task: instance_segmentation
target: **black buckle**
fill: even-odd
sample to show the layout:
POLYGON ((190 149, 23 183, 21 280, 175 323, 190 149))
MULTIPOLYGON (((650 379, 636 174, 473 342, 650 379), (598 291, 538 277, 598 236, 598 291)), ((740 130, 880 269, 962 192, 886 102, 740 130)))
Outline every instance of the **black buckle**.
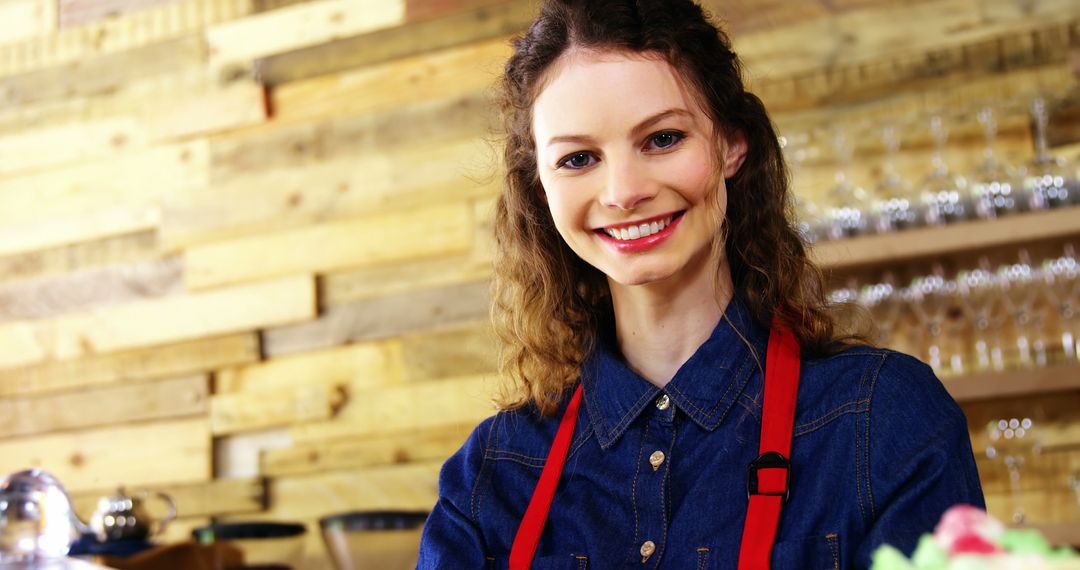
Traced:
POLYGON ((790 486, 791 466, 789 460, 778 452, 770 451, 761 455, 751 462, 747 469, 747 492, 748 500, 751 495, 759 494, 764 495, 781 496, 776 493, 758 493, 758 470, 765 468, 781 468, 785 470, 785 488, 782 498, 782 504, 788 501, 790 493, 790 486))

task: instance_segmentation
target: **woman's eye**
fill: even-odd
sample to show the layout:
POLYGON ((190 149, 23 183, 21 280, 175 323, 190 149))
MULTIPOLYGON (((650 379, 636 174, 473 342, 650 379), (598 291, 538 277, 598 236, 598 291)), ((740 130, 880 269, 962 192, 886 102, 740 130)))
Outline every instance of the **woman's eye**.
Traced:
POLYGON ((666 149, 675 145, 683 139, 685 135, 678 132, 666 131, 652 135, 649 140, 650 146, 656 149, 666 149))
POLYGON ((585 168, 592 165, 594 161, 593 157, 590 153, 582 152, 578 152, 563 158, 559 163, 559 167, 567 167, 573 169, 578 169, 585 168))

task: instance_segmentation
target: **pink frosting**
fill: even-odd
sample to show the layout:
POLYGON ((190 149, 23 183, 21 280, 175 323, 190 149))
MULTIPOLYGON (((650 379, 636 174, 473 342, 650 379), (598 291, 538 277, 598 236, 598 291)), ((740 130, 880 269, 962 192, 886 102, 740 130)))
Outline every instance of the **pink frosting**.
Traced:
POLYGON ((989 554, 1004 551, 995 543, 1004 533, 1005 529, 1003 525, 980 509, 969 505, 956 505, 945 512, 934 533, 934 540, 951 555, 964 553, 989 554))

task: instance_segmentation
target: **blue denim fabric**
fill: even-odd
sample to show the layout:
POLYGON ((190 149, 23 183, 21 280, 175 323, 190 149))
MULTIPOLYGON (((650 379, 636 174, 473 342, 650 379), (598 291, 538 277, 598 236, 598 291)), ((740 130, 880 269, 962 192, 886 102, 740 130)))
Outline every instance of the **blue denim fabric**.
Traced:
MULTIPOLYGON (((662 391, 629 370, 610 343, 600 345, 583 367, 584 400, 566 464, 532 567, 536 569, 625 568, 735 569, 747 504, 746 467, 758 454, 764 357, 769 331, 753 324, 743 303, 735 299, 712 334, 662 391), (640 548, 646 540, 655 543, 655 552, 644 561, 640 548), (648 458, 660 450, 666 458, 655 471, 648 458), (654 404, 663 392, 672 404, 664 411, 654 404)), ((884 542, 911 553, 920 534, 931 530, 946 508, 959 502, 985 507, 964 415, 928 367, 907 355, 862 346, 823 359, 803 360, 791 454, 792 478, 790 500, 783 508, 772 556, 773 569, 866 568, 873 550, 884 542)), ((543 419, 532 409, 500 413, 482 423, 440 472, 440 497, 424 529, 418 569, 505 569, 513 538, 537 481, 562 414, 543 419)))

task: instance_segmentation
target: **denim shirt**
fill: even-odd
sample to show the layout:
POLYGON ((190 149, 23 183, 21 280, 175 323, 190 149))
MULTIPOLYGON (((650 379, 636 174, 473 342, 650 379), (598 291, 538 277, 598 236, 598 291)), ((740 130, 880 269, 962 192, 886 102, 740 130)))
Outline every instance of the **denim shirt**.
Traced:
MULTIPOLYGON (((665 389, 657 388, 629 369, 611 342, 601 343, 582 366, 583 401, 567 459, 533 563, 532 569, 632 568, 735 569, 747 506, 746 467, 758 454, 765 350, 769 331, 754 324, 744 304, 735 298, 710 337, 677 372, 665 389), (655 546, 649 557, 641 547, 649 540, 655 546)), ((930 532, 944 511, 957 502, 985 506, 963 413, 928 367, 912 357, 884 349, 857 347, 829 357, 802 360, 791 454, 791 496, 782 510, 772 553, 772 569, 867 568, 873 551, 885 542, 910 554, 922 532, 930 532)), ((441 469, 438 500, 424 528, 418 569, 506 569, 512 541, 540 474, 563 412, 543 418, 534 409, 524 408, 487 418, 441 469)))

